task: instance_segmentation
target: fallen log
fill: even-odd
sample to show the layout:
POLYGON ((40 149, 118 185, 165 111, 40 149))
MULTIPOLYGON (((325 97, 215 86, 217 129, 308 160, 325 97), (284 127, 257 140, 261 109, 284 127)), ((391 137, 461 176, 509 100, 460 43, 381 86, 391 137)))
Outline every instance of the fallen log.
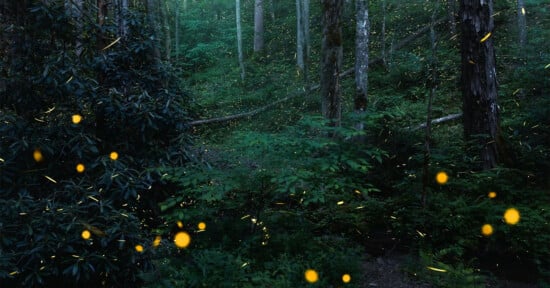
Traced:
MULTIPOLYGON (((462 117, 462 113, 455 113, 457 114, 452 114, 442 117, 434 119, 431 120, 431 124, 436 124, 452 120, 462 117)), ((418 124, 420 125, 406 127, 406 129, 413 131, 421 129, 425 129, 427 125, 426 123, 421 123, 423 124, 418 124)))

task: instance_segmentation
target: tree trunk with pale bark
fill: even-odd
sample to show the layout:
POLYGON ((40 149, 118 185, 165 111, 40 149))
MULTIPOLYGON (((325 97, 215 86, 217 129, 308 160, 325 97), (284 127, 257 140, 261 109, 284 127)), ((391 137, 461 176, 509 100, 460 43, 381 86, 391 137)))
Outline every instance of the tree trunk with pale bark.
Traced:
POLYGON ((364 112, 366 110, 368 99, 368 73, 369 51, 369 33, 370 27, 368 13, 368 0, 356 0, 356 26, 355 49, 355 87, 354 108, 355 112, 360 113, 364 112))
POLYGON ((263 0, 255 0, 254 19, 254 52, 260 52, 263 50, 264 46, 264 17, 263 0))

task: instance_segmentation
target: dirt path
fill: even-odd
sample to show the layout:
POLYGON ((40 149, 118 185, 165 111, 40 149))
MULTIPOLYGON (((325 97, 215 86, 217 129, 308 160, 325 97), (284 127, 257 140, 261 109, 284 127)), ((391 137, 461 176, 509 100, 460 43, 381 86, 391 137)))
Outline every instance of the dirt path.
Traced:
POLYGON ((381 257, 371 259, 363 264, 365 278, 365 282, 362 287, 369 288, 375 287, 382 288, 432 288, 432 285, 425 283, 421 283, 412 279, 403 271, 402 266, 405 261, 405 256, 399 255, 386 255, 381 257))

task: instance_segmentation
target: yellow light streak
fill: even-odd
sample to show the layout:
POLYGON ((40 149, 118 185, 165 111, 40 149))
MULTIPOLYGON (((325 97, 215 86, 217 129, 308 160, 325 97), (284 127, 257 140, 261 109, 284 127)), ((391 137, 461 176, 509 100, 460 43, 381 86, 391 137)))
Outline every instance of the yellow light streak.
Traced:
POLYGON ((118 37, 118 38, 102 49, 102 50, 106 50, 114 45, 118 42, 120 41, 121 37, 118 37))
POLYGON ((481 40, 480 38, 480 43, 482 43, 486 41, 492 34, 490 31, 489 33, 487 33, 481 40))
POLYGON ((440 272, 444 273, 448 271, 447 270, 434 267, 428 266, 426 268, 433 271, 440 272))
POLYGON ((57 184, 57 181, 50 177, 46 175, 44 175, 45 178, 50 181, 56 184, 57 184))

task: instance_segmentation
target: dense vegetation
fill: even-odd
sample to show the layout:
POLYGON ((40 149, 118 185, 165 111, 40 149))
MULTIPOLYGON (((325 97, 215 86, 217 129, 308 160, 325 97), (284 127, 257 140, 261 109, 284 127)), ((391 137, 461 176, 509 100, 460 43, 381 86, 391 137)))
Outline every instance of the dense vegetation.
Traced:
MULTIPOLYGON (((119 39, 117 22, 96 23, 92 1, 85 3, 89 19, 79 22, 69 16, 64 1, 29 1, 26 8, 6 0, 1 4, 0 85, 0 286, 179 287, 341 287, 363 287, 369 277, 362 272, 363 263, 390 252, 409 255, 404 269, 411 278, 440 287, 496 287, 502 278, 550 287, 550 146, 550 117, 548 40, 550 32, 549 6, 542 1, 525 1, 529 26, 526 46, 518 42, 515 0, 495 3, 495 40, 502 139, 507 156, 497 168, 482 170, 475 143, 464 142, 461 119, 431 125, 427 155, 425 128, 428 99, 432 95, 432 119, 461 112, 459 39, 446 20, 437 23, 434 33, 437 44, 433 50, 429 33, 422 33, 398 50, 391 47, 447 13, 446 1, 370 1, 370 58, 385 57, 369 68, 369 100, 366 114, 353 113, 353 77, 342 78, 343 100, 342 126, 335 127, 322 117, 318 90, 321 37, 321 6, 311 3, 311 47, 307 84, 296 62, 296 21, 294 0, 265 1, 265 48, 255 53, 252 46, 254 1, 241 2, 246 78, 242 79, 236 51, 235 2, 229 1, 154 1, 163 7, 165 21, 152 21, 150 5, 133 4, 126 16, 127 34, 119 39), (195 120, 215 118, 250 111, 276 102, 253 116, 201 125, 195 120), (502 219, 509 207, 520 212, 519 222, 513 226, 502 219), (318 279, 311 285, 303 275, 308 268, 318 272, 318 279), (164 47, 177 25, 179 39, 164 47), (435 181, 439 172, 445 172, 449 181, 435 181), (190 235, 191 243, 180 243, 182 236, 190 235), (348 284, 341 283, 344 274, 352 276, 348 284)), ((353 67, 355 27, 353 2, 343 10, 344 68, 353 67)))

